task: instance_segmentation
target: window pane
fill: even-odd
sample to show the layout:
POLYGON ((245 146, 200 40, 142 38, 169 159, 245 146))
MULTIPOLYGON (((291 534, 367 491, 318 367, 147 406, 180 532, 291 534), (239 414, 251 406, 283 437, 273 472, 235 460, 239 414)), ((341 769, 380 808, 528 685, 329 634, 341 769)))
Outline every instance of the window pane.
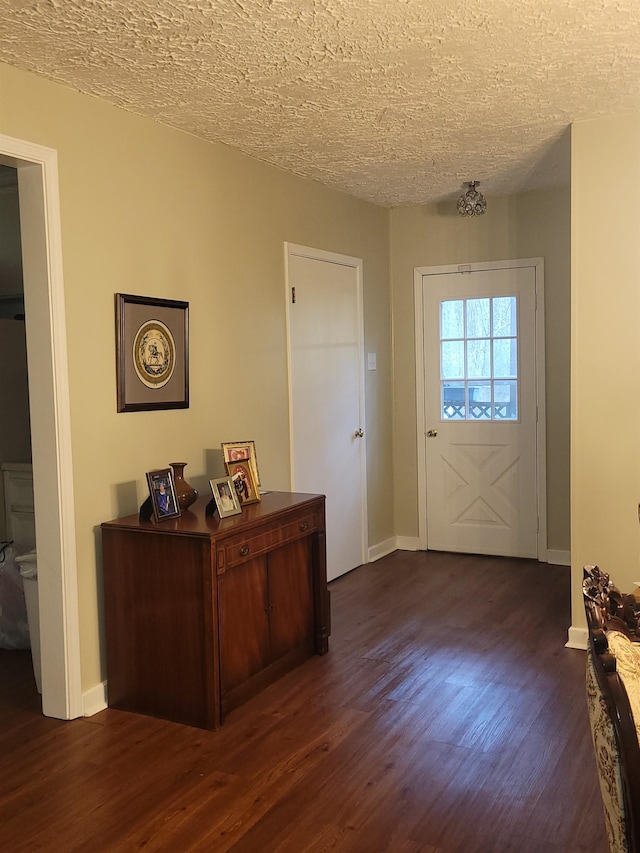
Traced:
POLYGON ((463 307, 463 300, 449 300, 441 303, 441 339, 464 338, 463 307))
POLYGON ((441 416, 442 420, 514 420, 518 418, 518 357, 517 334, 517 295, 466 299, 447 299, 440 303, 441 416))
POLYGON ((490 340, 469 340, 467 343, 467 376, 469 379, 482 378, 491 378, 491 372, 490 345, 490 340))
POLYGON ((498 339, 493 341, 493 350, 494 362, 493 373, 494 377, 500 378, 504 377, 513 378, 517 378, 517 343, 516 339, 498 339))
POLYGON ((492 299, 493 313, 493 336, 497 337, 508 336, 516 336, 517 332, 516 317, 516 297, 511 296, 509 297, 496 297, 492 299))
POLYGON ((514 420, 518 418, 517 389, 517 381, 496 381, 494 384, 494 419, 503 420, 514 420))
POLYGON ((467 337, 490 337, 490 301, 487 297, 482 299, 471 299, 467 300, 467 337))
POLYGON ((491 419, 492 415, 491 394, 491 381, 475 382, 468 389, 469 396, 468 419, 479 420, 486 420, 491 419))
POLYGON ((441 379, 464 379, 464 341, 446 341, 441 343, 441 379))
POLYGON ((457 419, 463 419, 466 417, 465 394, 464 382, 442 382, 442 420, 457 419))

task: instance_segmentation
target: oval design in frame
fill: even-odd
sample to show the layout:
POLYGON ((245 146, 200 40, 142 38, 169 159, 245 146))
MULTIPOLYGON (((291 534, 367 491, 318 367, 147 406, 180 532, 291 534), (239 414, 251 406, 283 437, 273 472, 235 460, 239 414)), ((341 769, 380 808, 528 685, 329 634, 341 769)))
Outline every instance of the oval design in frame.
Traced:
POLYGON ((137 376, 144 385, 150 388, 160 388, 167 384, 173 374, 176 363, 176 348, 173 336, 168 327, 160 321, 154 319, 146 322, 139 328, 134 337, 133 344, 133 363, 137 376))

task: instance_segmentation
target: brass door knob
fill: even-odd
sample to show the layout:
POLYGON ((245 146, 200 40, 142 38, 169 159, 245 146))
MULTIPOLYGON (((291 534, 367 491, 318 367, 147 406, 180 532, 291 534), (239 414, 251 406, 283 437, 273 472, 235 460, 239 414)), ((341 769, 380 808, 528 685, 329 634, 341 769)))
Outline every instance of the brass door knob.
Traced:
POLYGON ((355 431, 355 437, 363 437, 364 434, 362 429, 360 428, 355 431))
POLYGON ((427 431, 427 437, 433 438, 437 437, 438 433, 438 429, 431 429, 427 431))

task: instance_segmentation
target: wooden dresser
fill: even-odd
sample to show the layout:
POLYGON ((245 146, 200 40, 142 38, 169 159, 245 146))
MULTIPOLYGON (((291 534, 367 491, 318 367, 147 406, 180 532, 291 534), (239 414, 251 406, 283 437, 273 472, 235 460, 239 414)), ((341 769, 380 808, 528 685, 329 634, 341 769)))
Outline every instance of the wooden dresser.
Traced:
POLYGON ((261 502, 245 506, 241 514, 222 519, 204 514, 210 498, 202 497, 179 518, 159 523, 140 521, 137 514, 102 524, 103 576, 109 706, 210 729, 218 728, 228 712, 313 654, 326 654, 330 629, 330 606, 326 578, 324 496, 273 492, 263 496, 261 502))

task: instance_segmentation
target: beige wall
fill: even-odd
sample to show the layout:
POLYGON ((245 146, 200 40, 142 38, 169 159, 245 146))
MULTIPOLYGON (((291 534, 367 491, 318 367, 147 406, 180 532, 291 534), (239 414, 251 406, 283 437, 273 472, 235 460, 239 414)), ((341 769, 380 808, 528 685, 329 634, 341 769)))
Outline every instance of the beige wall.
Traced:
POLYGON ((415 267, 539 257, 545 258, 545 276, 547 435, 548 547, 553 550, 570 551, 569 487, 570 249, 570 193, 568 189, 540 191, 499 198, 488 197, 488 212, 481 218, 460 218, 454 204, 394 209, 391 213, 391 267, 394 345, 394 461, 396 534, 413 538, 418 536, 414 312, 414 293, 413 276, 415 267))
POLYGON ((366 371, 369 537, 372 546, 394 535, 387 485, 391 480, 391 370, 388 226, 388 211, 270 167, 223 146, 212 145, 33 76, 0 64, 0 133, 58 150, 76 509, 82 676, 83 689, 90 689, 102 680, 99 522, 136 510, 146 495, 144 472, 178 460, 187 461, 186 479, 205 490, 208 478, 221 474, 220 441, 251 438, 256 440, 262 481, 266 488, 288 489, 289 464, 283 244, 285 240, 364 259, 365 348, 377 354, 378 371, 366 371), (116 291, 190 301, 191 406, 188 410, 116 414, 114 300, 116 291))
POLYGON ((640 228, 633 201, 640 196, 640 115, 574 124, 572 135, 572 550, 573 625, 585 625, 581 591, 582 565, 597 563, 624 591, 631 590, 633 581, 640 580, 638 506, 640 486, 640 228))

